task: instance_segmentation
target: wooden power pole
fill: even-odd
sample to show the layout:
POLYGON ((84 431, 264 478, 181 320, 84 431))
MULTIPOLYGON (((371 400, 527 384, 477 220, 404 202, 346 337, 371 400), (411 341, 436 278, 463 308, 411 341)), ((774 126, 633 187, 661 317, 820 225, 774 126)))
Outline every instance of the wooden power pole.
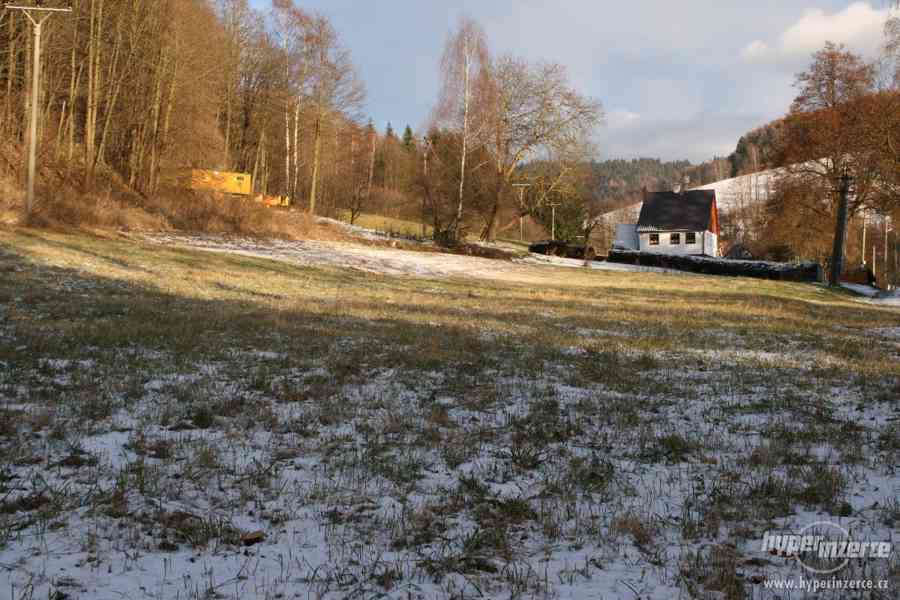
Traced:
POLYGON ((42 2, 31 6, 6 4, 5 9, 12 11, 16 10, 22 12, 32 24, 34 41, 29 135, 27 182, 27 191, 25 207, 26 216, 30 216, 35 204, 36 162, 37 158, 38 132, 38 122, 40 111, 41 49, 41 43, 43 23, 55 13, 72 13, 71 1, 66 8, 57 8, 43 7, 42 2))
POLYGON ((835 235, 831 263, 831 270, 829 278, 829 285, 834 286, 839 285, 840 277, 843 271, 844 259, 844 248, 847 230, 847 225, 849 209, 849 197, 852 180, 849 174, 845 174, 841 175, 839 192, 840 194, 835 235))

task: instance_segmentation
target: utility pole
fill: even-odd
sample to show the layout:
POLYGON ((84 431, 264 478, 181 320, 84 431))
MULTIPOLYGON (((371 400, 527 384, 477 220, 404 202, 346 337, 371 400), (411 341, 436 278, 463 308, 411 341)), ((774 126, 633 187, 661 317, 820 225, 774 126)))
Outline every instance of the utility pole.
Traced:
POLYGON ((531 184, 523 183, 516 183, 511 186, 519 189, 519 219, 520 241, 524 241, 524 193, 526 188, 531 187, 531 184))
POLYGON ((849 197, 852 180, 851 176, 845 172, 840 178, 838 215, 831 262, 831 270, 828 283, 832 286, 838 286, 841 275, 843 271, 844 257, 844 247, 847 229, 847 224, 849 209, 849 197))
POLYGON ((872 274, 876 279, 877 281, 877 273, 876 256, 877 248, 875 244, 873 244, 872 249, 872 274))
POLYGON ((886 214, 883 216, 884 234, 884 246, 883 277, 885 282, 885 286, 887 289, 887 285, 889 273, 889 233, 890 233, 888 216, 886 214))
MULTIPOLYGON (((424 144, 424 172, 423 186, 428 186, 428 170, 429 154, 431 150, 431 141, 428 136, 423 136, 424 144)), ((424 192, 422 196, 421 219, 421 233, 423 241, 427 237, 426 218, 426 202, 427 198, 424 192)))
POLYGON ((867 220, 867 215, 864 209, 863 211, 862 232, 862 243, 861 254, 862 258, 861 262, 864 267, 866 264, 866 254, 867 220))
POLYGON ((551 238, 554 242, 556 239, 556 235, 555 233, 556 229, 555 224, 556 226, 556 207, 561 205, 558 203, 551 203, 550 205, 552 209, 552 227, 551 238))
POLYGON ((33 6, 17 5, 5 5, 6 9, 12 11, 17 10, 22 12, 32 24, 34 41, 31 95, 31 109, 29 129, 29 142, 27 190, 25 209, 26 216, 30 216, 35 204, 35 191, 38 136, 38 121, 40 109, 41 41, 43 24, 55 13, 72 13, 71 2, 67 8, 51 8, 38 5, 33 6))

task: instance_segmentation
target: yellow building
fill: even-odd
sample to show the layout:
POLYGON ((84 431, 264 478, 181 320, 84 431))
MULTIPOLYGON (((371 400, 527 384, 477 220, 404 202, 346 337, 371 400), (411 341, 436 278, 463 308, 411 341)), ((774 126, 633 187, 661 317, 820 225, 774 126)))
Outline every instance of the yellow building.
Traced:
POLYGON ((247 196, 252 195, 252 176, 248 174, 210 170, 192 169, 190 173, 190 189, 220 192, 220 193, 247 196))
POLYGON ((259 194, 255 198, 256 201, 268 207, 291 207, 290 197, 284 195, 278 196, 268 196, 259 194))

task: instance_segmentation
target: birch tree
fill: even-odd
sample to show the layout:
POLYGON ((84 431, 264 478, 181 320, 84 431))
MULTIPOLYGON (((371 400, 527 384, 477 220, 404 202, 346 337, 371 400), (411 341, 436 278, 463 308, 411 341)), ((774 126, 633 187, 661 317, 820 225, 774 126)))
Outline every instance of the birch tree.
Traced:
POLYGON ((471 18, 462 17, 456 30, 446 42, 440 66, 442 82, 440 94, 433 118, 433 125, 459 132, 462 146, 460 154, 456 209, 455 217, 446 234, 455 241, 461 237, 468 156, 474 148, 482 145, 486 122, 486 114, 475 101, 475 90, 478 85, 483 89, 488 86, 484 80, 490 76, 490 57, 486 34, 478 23, 471 18))
POLYGON ((273 0, 273 17, 275 24, 275 32, 283 54, 284 78, 282 86, 284 125, 284 191, 292 200, 296 199, 300 167, 300 146, 301 118, 306 82, 308 74, 307 50, 308 34, 312 19, 291 0, 273 0))

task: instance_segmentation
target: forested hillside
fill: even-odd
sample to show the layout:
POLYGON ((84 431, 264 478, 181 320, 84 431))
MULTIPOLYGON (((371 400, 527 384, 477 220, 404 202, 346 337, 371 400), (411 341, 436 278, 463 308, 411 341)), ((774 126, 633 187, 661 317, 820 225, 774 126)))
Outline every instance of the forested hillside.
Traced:
MULTIPOLYGON (((68 222, 81 220, 100 194, 129 206, 170 208, 166 216, 197 204, 172 182, 186 168, 218 169, 251 175, 253 194, 288 196, 293 207, 315 215, 355 217, 368 211, 427 220, 440 237, 454 240, 469 231, 491 239, 500 221, 514 206, 522 166, 538 157, 549 158, 554 174, 538 200, 556 199, 578 204, 586 202, 581 173, 594 152, 589 142, 603 115, 600 103, 572 88, 563 65, 491 53, 488 37, 477 23, 463 18, 447 42, 439 65, 441 88, 424 131, 379 132, 364 113, 365 89, 346 47, 327 16, 309 13, 295 0, 274 0, 269 10, 258 10, 247 0, 74 0, 72 13, 58 13, 46 25, 43 48, 39 131, 42 199, 35 208, 68 222)), ((30 25, 20 12, 8 11, 0 16, 0 85, 5 90, 0 115, 5 170, 12 179, 22 182, 21 154, 27 141, 31 46, 30 25)), ((221 204, 208 204, 211 213, 221 204)))
POLYGON ((640 201, 642 189, 653 191, 661 191, 670 189, 681 181, 684 174, 691 166, 690 161, 680 161, 664 162, 658 159, 640 158, 636 159, 616 159, 592 162, 592 188, 597 197, 601 199, 610 210, 640 201))
POLYGON ((592 181, 591 188, 596 197, 611 210, 640 201, 642 188, 651 191, 667 190, 684 183, 693 186, 703 185, 730 178, 762 171, 776 166, 778 136, 783 124, 783 118, 749 131, 738 140, 735 150, 726 157, 715 157, 698 165, 686 160, 664 161, 652 158, 618 159, 592 162, 592 181))
MULTIPOLYGON (((46 23, 43 43, 40 135, 44 182, 60 185, 53 175, 78 181, 83 192, 95 191, 97 178, 113 180, 146 197, 163 189, 169 175, 187 166, 251 172, 256 192, 303 196, 311 203, 334 203, 338 197, 351 193, 354 182, 365 177, 370 133, 356 122, 366 93, 348 54, 327 17, 308 14, 286 0, 276 0, 267 14, 252 9, 246 0, 132 0, 126 3, 107 0, 74 0, 72 14, 60 13, 46 23)), ((0 131, 10 144, 26 142, 26 107, 30 100, 31 26, 20 13, 8 11, 0 15, 0 86, 5 91, 0 111, 0 131)))

